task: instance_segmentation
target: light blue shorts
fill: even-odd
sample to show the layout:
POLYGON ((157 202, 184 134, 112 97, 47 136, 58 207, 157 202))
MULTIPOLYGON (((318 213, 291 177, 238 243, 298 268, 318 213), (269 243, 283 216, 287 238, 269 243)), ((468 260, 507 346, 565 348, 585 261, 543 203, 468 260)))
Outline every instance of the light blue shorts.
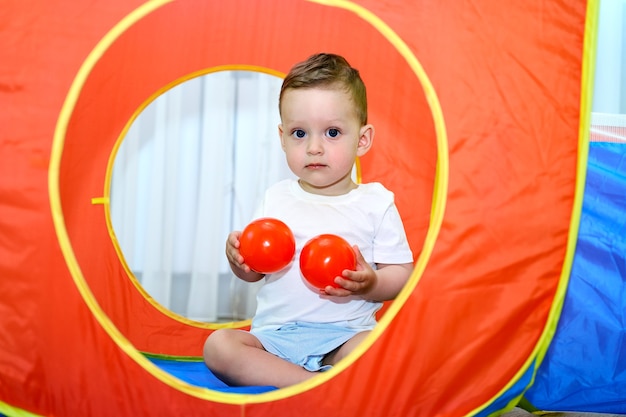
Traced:
POLYGON ((309 371, 324 371, 330 369, 331 365, 321 365, 325 355, 337 348, 349 340, 355 335, 368 329, 354 329, 333 324, 311 323, 305 322, 287 323, 276 330, 265 330, 253 329, 249 332, 256 337, 267 351, 283 359, 300 366, 309 371))

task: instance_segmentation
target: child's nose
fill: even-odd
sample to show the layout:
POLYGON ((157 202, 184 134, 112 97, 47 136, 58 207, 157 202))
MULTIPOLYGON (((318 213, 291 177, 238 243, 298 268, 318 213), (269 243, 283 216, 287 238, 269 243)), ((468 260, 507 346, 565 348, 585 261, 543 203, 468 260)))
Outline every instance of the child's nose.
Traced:
POLYGON ((312 135, 314 136, 311 136, 307 144, 307 153, 312 155, 319 154, 323 153, 323 147, 322 138, 321 138, 316 135, 312 135))

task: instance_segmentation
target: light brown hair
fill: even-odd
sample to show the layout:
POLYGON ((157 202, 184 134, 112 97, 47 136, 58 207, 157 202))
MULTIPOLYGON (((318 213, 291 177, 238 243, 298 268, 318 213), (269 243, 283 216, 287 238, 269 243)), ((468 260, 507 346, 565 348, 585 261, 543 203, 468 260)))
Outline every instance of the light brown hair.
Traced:
POLYGON ((366 89, 358 70, 350 66, 346 59, 339 55, 327 53, 319 53, 311 56, 306 60, 294 65, 283 81, 280 92, 279 99, 279 111, 282 110, 281 104, 284 92, 289 89, 312 88, 316 87, 329 88, 342 88, 351 95, 359 119, 362 125, 367 124, 367 106, 366 89))

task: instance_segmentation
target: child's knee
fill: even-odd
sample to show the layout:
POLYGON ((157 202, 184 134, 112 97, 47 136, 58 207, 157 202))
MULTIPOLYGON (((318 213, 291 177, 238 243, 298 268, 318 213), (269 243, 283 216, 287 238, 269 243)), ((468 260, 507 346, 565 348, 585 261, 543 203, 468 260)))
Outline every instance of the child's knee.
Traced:
POLYGON ((210 334, 205 342, 203 350, 203 358, 206 365, 209 369, 219 377, 228 379, 228 375, 232 375, 233 369, 237 368, 242 359, 247 357, 244 350, 250 348, 250 343, 249 339, 253 336, 246 332, 234 329, 219 329, 210 334))
POLYGON ((223 361, 223 355, 228 352, 229 339, 228 332, 223 329, 215 331, 208 336, 205 342, 203 350, 203 357, 206 364, 210 367, 223 361))
POLYGON ((207 345, 211 347, 216 347, 228 342, 229 336, 228 338, 229 329, 219 329, 212 332, 208 337, 206 341, 205 346, 207 345))

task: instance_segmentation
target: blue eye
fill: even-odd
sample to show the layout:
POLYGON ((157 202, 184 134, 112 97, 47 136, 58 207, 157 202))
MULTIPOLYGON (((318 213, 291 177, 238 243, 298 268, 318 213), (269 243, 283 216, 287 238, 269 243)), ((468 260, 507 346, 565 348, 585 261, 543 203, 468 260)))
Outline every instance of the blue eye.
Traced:
POLYGON ((306 133, 302 130, 300 129, 298 129, 294 131, 293 134, 296 138, 300 138, 300 139, 305 137, 306 133))
POLYGON ((339 130, 334 128, 331 128, 327 130, 327 135, 332 138, 336 138, 340 134, 339 130))

